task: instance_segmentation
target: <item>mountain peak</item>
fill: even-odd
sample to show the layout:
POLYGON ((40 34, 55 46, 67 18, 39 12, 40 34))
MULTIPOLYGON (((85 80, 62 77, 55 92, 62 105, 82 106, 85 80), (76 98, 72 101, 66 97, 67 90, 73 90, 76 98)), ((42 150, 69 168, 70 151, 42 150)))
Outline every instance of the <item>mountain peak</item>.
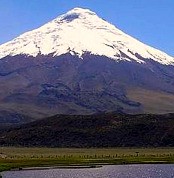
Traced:
POLYGON ((67 12, 68 13, 81 13, 81 14, 85 13, 92 14, 97 14, 89 9, 77 7, 73 9, 67 12))
POLYGON ((69 11, 65 14, 60 16, 56 19, 54 19, 59 21, 61 19, 62 21, 66 21, 70 22, 76 19, 81 18, 86 18, 90 17, 90 19, 92 15, 96 15, 97 14, 93 12, 88 9, 79 8, 75 8, 69 11))
POLYGON ((67 12, 67 13, 60 16, 56 19, 54 19, 59 21, 61 19, 62 21, 66 21, 70 22, 74 20, 80 18, 80 19, 84 19, 88 20, 87 19, 92 17, 90 16, 97 16, 97 15, 96 13, 91 11, 92 10, 80 8, 75 8, 71 10, 67 12))
POLYGON ((78 8, 75 8, 67 12, 67 14, 80 14, 78 15, 82 14, 81 15, 85 14, 90 15, 96 15, 96 13, 88 9, 82 8, 76 7, 78 8))
POLYGON ((0 59, 8 55, 13 56, 20 54, 30 55, 35 57, 39 54, 45 55, 52 54, 55 56, 57 56, 68 53, 79 56, 79 58, 83 58, 83 54, 87 52, 94 55, 105 56, 119 62, 122 60, 131 62, 146 63, 143 59, 151 59, 162 64, 169 65, 174 65, 174 58, 167 55, 167 54, 146 45, 126 34, 121 31, 111 24, 105 21, 96 14, 88 9, 79 8, 75 8, 37 29, 23 34, 9 42, 4 44, 0 46, 0 59))

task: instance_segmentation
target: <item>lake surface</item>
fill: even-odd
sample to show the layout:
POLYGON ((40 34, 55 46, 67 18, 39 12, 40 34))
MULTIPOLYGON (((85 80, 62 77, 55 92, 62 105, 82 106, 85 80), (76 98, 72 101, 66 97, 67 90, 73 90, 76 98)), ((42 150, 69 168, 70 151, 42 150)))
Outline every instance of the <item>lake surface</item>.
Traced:
POLYGON ((103 166, 102 168, 98 168, 78 169, 59 169, 39 170, 18 171, 14 171, 4 172, 2 174, 2 178, 174 178, 174 164, 166 165, 168 164, 164 164, 162 165, 111 165, 103 166))

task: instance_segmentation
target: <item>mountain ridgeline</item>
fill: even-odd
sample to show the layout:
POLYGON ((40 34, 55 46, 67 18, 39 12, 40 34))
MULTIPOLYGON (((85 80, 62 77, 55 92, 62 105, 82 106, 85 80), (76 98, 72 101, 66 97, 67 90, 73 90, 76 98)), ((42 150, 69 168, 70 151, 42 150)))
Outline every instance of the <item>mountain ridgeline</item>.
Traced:
POLYGON ((0 133, 0 146, 9 146, 48 147, 74 147, 78 148, 97 147, 159 147, 174 146, 174 114, 156 115, 149 114, 141 115, 131 115, 115 113, 99 113, 101 114, 89 115, 58 115, 12 128, 7 129, 0 133))
POLYGON ((128 113, 132 114, 143 113, 167 113, 174 112, 174 58, 156 49, 142 43, 121 31, 114 26, 97 16, 97 14, 87 9, 75 8, 37 29, 23 34, 9 42, 0 46, 0 123, 8 124, 19 123, 24 123, 58 114, 77 115, 87 115, 104 111, 128 113))

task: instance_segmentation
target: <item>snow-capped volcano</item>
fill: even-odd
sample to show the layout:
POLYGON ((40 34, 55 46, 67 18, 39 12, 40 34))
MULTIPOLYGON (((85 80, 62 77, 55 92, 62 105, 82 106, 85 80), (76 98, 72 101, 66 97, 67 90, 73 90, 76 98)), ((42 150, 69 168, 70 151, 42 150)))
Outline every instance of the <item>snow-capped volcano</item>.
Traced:
POLYGON ((87 9, 76 8, 62 15, 48 23, 39 28, 29 32, 23 34, 9 42, 6 43, 0 46, 0 59, 7 56, 13 56, 17 55, 22 54, 35 57, 38 55, 46 55, 51 54, 54 56, 59 56, 68 53, 79 56, 79 58, 83 58, 83 54, 87 52, 94 55, 105 56, 112 59, 116 61, 124 60, 125 61, 134 61, 140 63, 147 63, 142 59, 151 59, 159 63, 167 65, 174 65, 174 58, 169 56, 165 53, 144 44, 124 33, 109 23, 98 17, 97 14, 87 9))
POLYGON ((174 112, 174 58, 156 49, 142 43, 121 31, 111 24, 98 17, 97 14, 87 9, 75 8, 37 29, 23 34, 9 42, 0 46, 0 122, 14 122, 14 118, 20 122, 27 122, 32 119, 41 118, 57 114, 88 114, 106 111, 115 111, 129 113, 165 113, 174 112))

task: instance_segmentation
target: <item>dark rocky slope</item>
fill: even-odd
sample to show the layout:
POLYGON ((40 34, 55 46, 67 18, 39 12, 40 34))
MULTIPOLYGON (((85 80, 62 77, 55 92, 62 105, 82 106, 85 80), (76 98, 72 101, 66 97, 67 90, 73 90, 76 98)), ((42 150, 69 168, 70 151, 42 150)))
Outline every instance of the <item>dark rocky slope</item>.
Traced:
POLYGON ((160 115, 130 115, 111 113, 104 113, 100 114, 84 116, 70 115, 72 116, 64 115, 59 115, 48 118, 38 121, 16 127, 17 128, 10 129, 5 133, 1 133, 0 141, 0 145, 17 146, 36 146, 59 147, 125 147, 156 147, 160 146, 164 147, 169 146, 174 146, 174 114, 160 115))
MULTIPOLYGON (((132 62, 120 62, 118 63, 106 57, 97 56, 85 54, 81 60, 76 56, 71 56, 69 53, 58 57, 46 56, 41 55, 36 58, 32 57, 19 55, 14 57, 7 57, 0 60, 0 112, 3 117, 3 112, 10 113, 37 119, 51 116, 57 114, 90 114, 103 111, 120 111, 128 113, 141 113, 149 111, 153 113, 153 109, 144 111, 144 103, 129 98, 128 94, 130 90, 138 90, 145 89, 148 91, 158 92, 162 98, 164 94, 169 95, 173 95, 174 91, 174 68, 170 66, 161 65, 152 61, 148 60, 146 65, 132 62)), ((174 106, 174 100, 170 100, 171 104, 170 110, 168 109, 168 105, 162 105, 155 113, 162 111, 166 113, 174 111, 174 107, 172 105, 174 106)), ((167 102, 169 100, 164 99, 160 103, 167 102)), ((9 120, 14 118, 9 116, 9 120)))

